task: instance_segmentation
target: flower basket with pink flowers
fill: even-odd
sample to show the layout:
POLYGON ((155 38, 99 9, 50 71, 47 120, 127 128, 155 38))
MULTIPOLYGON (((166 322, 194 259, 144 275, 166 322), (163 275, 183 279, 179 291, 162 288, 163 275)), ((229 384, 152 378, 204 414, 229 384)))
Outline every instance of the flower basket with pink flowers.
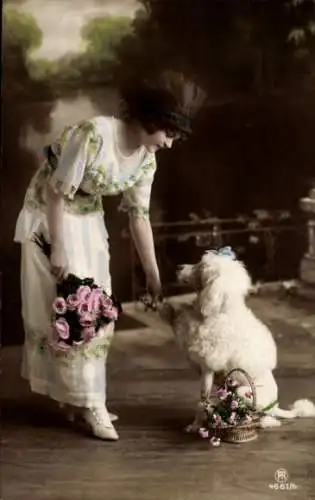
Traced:
MULTIPOLYGON (((68 276, 56 285, 57 295, 52 305, 52 314, 53 338, 48 343, 51 348, 60 353, 69 351, 72 347, 76 347, 91 342, 97 335, 100 329, 110 323, 117 320, 122 311, 121 304, 116 300, 114 296, 110 296, 100 287, 95 282, 93 278, 86 278, 82 279, 73 274, 68 274, 68 276)), ((47 243, 42 235, 35 235, 34 242, 39 245, 45 255, 49 258, 51 249, 49 243, 47 243)))
POLYGON ((207 429, 211 438, 211 442, 219 444, 220 441, 235 443, 242 443, 252 441, 258 437, 257 429, 260 417, 256 409, 256 393, 255 386, 250 376, 243 370, 237 369, 230 372, 225 379, 224 385, 217 390, 216 395, 216 401, 212 403, 204 402, 203 404, 206 414, 206 421, 207 429), (243 397, 237 393, 238 383, 236 379, 231 376, 235 372, 240 372, 247 378, 251 391, 243 397), (248 397, 252 397, 252 405, 248 404, 248 397))

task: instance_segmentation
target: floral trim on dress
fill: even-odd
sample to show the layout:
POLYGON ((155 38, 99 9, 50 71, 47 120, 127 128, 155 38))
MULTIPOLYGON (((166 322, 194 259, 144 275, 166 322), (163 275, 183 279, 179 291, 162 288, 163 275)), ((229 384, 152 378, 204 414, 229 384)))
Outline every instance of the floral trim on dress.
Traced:
MULTIPOLYGON (((47 180, 54 190, 62 194, 68 199, 73 200, 76 193, 79 190, 85 175, 95 164, 103 146, 103 139, 92 121, 83 121, 72 127, 66 129, 59 140, 51 145, 50 149, 52 153, 47 159, 53 167, 52 176, 47 180)), ((90 194, 97 194, 93 189, 90 194)))
POLYGON ((72 361, 75 357, 80 356, 87 360, 92 358, 96 359, 100 359, 108 353, 111 343, 114 332, 110 337, 102 340, 95 344, 87 346, 77 345, 79 346, 74 346, 66 352, 58 353, 50 344, 47 338, 43 337, 36 344, 39 352, 42 354, 46 351, 50 352, 53 356, 58 358, 61 361, 68 362, 72 361))
MULTIPOLYGON (((53 172, 53 168, 46 159, 42 164, 36 175, 32 180, 27 192, 25 200, 25 206, 31 209, 40 210, 44 211, 46 207, 46 186, 53 172)), ((65 198, 65 208, 66 212, 76 215, 84 215, 96 212, 103 212, 102 198, 100 195, 96 194, 83 193, 82 191, 77 191, 73 199, 65 198)))
POLYGON ((150 163, 142 165, 141 178, 123 192, 123 198, 119 208, 120 210, 128 213, 129 217, 148 219, 150 214, 150 205, 151 191, 155 173, 156 171, 156 161, 154 156, 150 163))
POLYGON ((126 211, 133 216, 148 217, 151 191, 151 186, 156 168, 155 156, 146 154, 143 164, 134 168, 125 179, 118 178, 116 174, 111 169, 111 160, 106 153, 104 138, 93 119, 83 121, 76 125, 65 128, 59 139, 51 144, 51 150, 55 156, 54 163, 46 158, 33 178, 28 188, 24 204, 31 209, 40 209, 44 212, 47 204, 46 197, 46 188, 49 183, 53 189, 65 195, 65 210, 71 214, 84 215, 96 212, 103 212, 102 196, 112 196, 123 194, 124 199, 121 209, 126 211), (67 160, 73 158, 73 162, 69 166, 69 176, 65 171, 67 163, 63 163, 61 167, 61 178, 58 178, 58 163, 72 139, 74 144, 67 151, 67 160), (81 146, 82 153, 78 154, 81 146), (79 141, 82 134, 82 142, 79 141))

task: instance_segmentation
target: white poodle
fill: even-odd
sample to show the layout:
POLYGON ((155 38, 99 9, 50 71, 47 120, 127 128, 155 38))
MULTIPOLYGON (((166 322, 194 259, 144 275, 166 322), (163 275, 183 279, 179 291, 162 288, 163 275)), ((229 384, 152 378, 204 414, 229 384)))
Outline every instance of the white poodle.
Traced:
MULTIPOLYGON (((225 375, 232 369, 241 368, 249 374, 254 382, 257 394, 257 409, 263 416, 260 421, 261 427, 272 427, 282 425, 277 418, 315 417, 315 405, 307 400, 297 400, 289 411, 280 409, 278 403, 278 387, 273 375, 277 362, 277 348, 271 332, 253 313, 248 307, 245 300, 251 288, 251 279, 243 264, 237 260, 229 246, 217 251, 206 252, 198 264, 182 266, 178 274, 179 281, 191 285, 196 291, 195 301, 176 307, 165 301, 159 308, 160 316, 172 326, 178 343, 188 356, 190 361, 201 375, 201 399, 209 399, 211 394, 216 375, 225 375)), ((187 427, 187 431, 197 431, 202 424, 205 415, 199 405, 194 422, 187 427)), ((243 396, 250 391, 247 381, 240 375, 238 392, 243 396)))

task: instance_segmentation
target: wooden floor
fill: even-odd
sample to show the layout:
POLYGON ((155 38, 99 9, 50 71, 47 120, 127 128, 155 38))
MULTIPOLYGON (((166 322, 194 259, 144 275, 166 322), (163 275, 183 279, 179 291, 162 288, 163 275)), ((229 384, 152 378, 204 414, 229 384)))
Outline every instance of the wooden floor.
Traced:
MULTIPOLYGON (((109 360, 109 408, 120 416, 116 426, 121 438, 116 444, 99 441, 67 425, 53 403, 29 394, 27 387, 19 377, 20 347, 4 348, 2 354, 3 375, 1 385, 2 408, 2 500, 8 500, 222 500, 268 500, 273 498, 306 500, 315 499, 315 420, 297 420, 278 429, 261 432, 258 441, 242 445, 223 444, 220 448, 214 449, 204 440, 185 435, 182 430, 192 417, 198 389, 198 381, 174 343, 169 331, 152 320, 150 328, 118 332, 109 360), (285 469, 289 475, 283 490, 275 491, 274 485, 279 486, 274 477, 278 469, 285 469)), ((253 300, 253 307, 273 328, 279 347, 279 368, 277 373, 282 407, 301 397, 315 398, 315 319, 308 307, 295 307, 266 298, 253 300)))

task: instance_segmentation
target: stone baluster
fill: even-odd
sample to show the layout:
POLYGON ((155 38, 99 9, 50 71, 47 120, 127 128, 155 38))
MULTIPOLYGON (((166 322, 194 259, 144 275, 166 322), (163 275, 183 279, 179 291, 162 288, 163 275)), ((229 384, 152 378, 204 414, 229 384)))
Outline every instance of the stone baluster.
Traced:
POLYGON ((309 220, 307 225, 308 229, 308 246, 307 251, 302 259, 300 270, 300 276, 302 283, 308 286, 314 287, 314 297, 315 295, 315 187, 310 192, 308 197, 302 198, 300 202, 300 206, 303 211, 307 213, 309 220))

